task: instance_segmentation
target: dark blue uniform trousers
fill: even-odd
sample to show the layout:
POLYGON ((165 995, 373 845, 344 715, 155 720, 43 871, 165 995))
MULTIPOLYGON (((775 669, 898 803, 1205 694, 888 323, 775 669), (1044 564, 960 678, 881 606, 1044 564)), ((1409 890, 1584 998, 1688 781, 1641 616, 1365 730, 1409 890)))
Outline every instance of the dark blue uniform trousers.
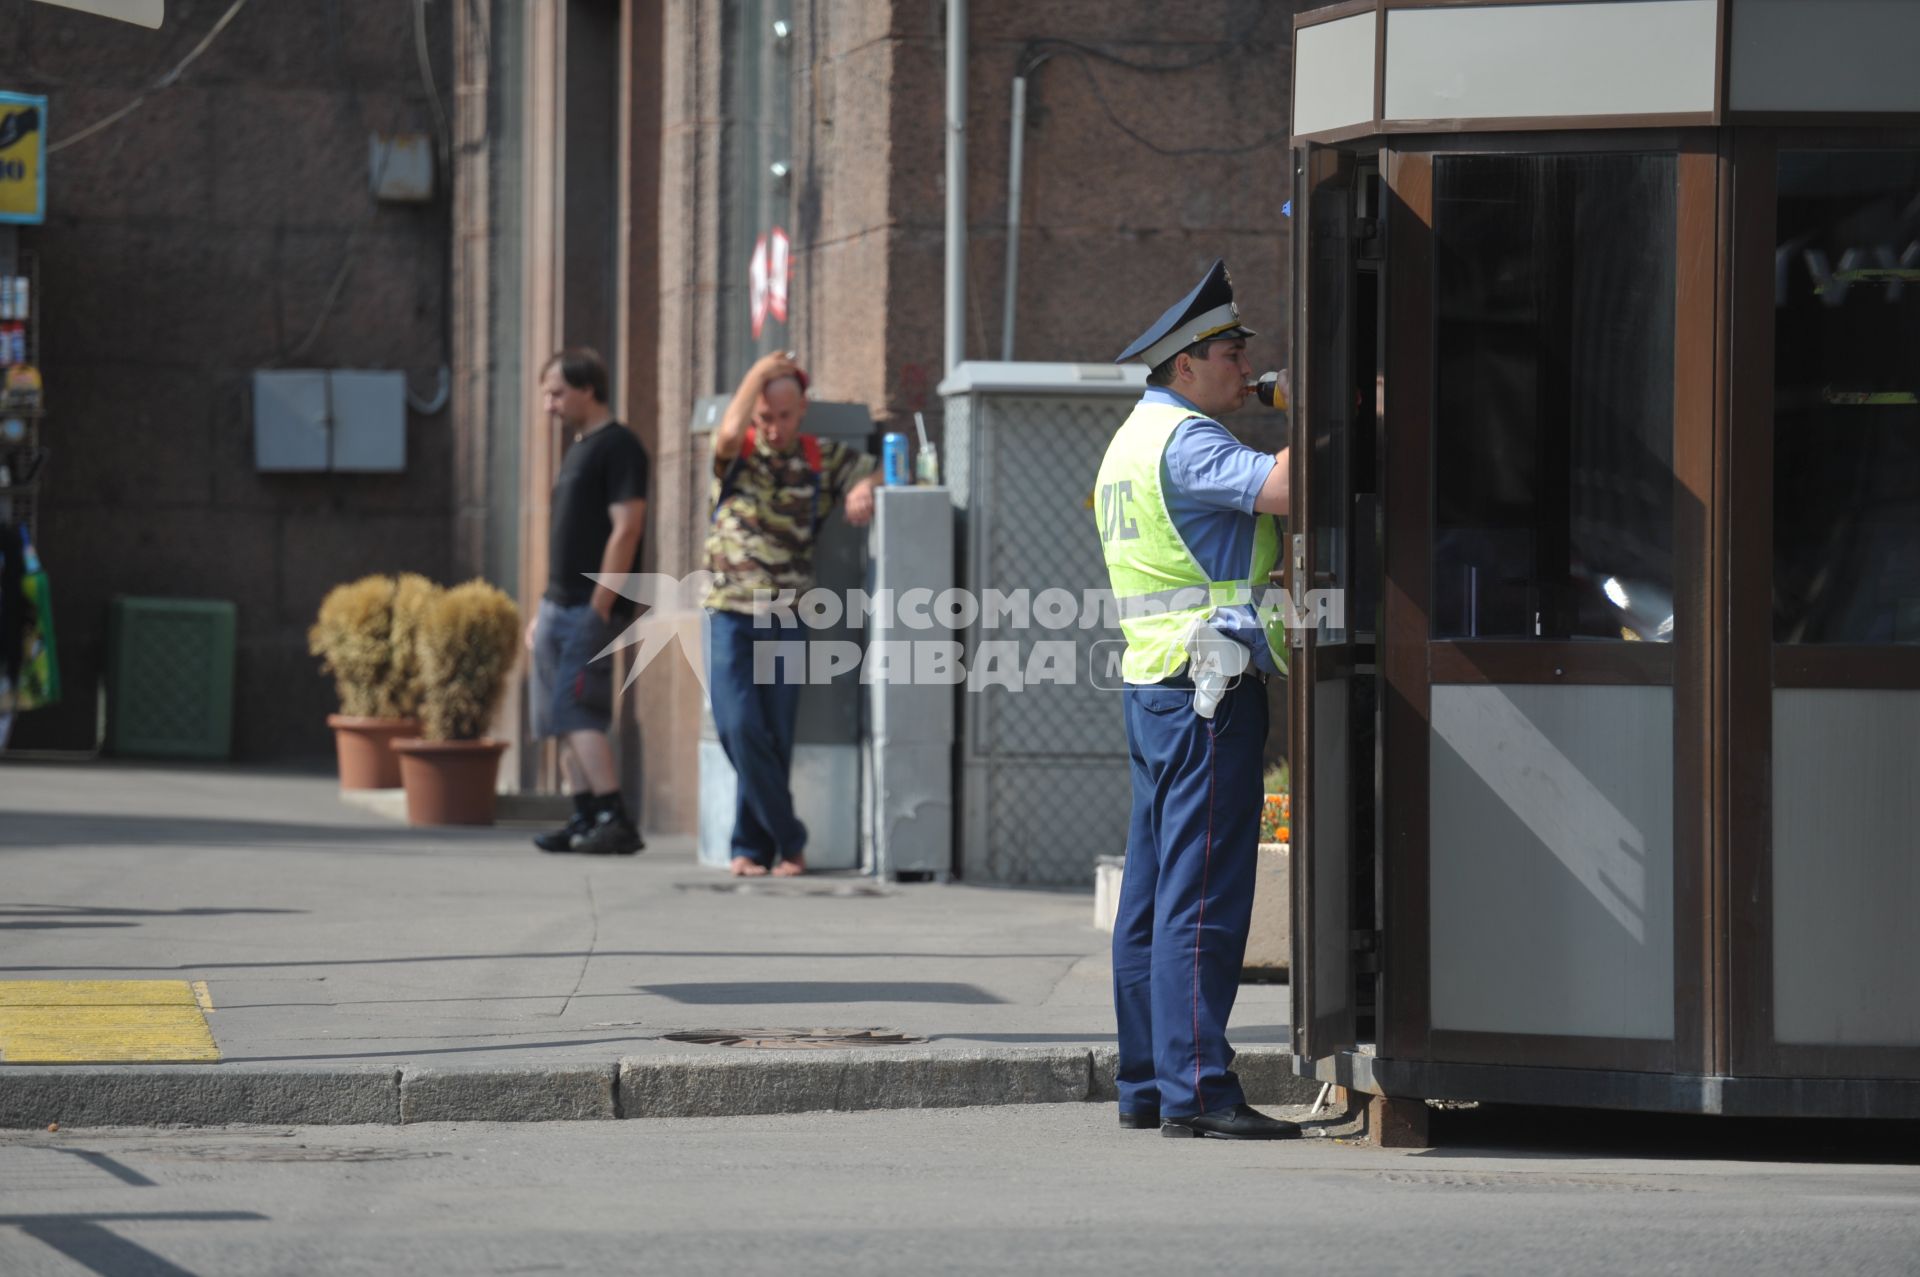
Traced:
POLYGON ((805 634, 796 622, 709 609, 706 636, 709 698, 719 740, 736 773, 737 788, 731 854, 771 866, 777 858, 800 857, 804 851, 808 831, 795 815, 789 784, 799 701, 805 666, 805 634), (759 644, 781 645, 778 650, 799 656, 797 669, 772 655, 756 669, 755 648, 759 644))
POLYGON ((1248 677, 1227 693, 1210 721, 1193 713, 1191 688, 1161 685, 1130 686, 1123 692, 1132 777, 1132 816, 1112 953, 1118 1042, 1118 1098, 1121 1111, 1184 1118, 1244 1102, 1244 1093, 1232 1069, 1225 1028, 1238 991, 1251 914, 1262 791, 1261 765, 1268 720, 1265 688, 1248 677))

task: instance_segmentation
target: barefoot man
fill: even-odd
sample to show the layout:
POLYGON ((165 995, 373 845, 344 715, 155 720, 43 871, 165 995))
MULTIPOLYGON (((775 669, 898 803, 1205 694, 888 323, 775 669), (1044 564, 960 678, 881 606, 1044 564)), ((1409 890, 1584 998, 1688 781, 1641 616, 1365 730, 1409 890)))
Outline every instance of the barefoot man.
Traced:
POLYGON ((759 359, 742 380, 713 439, 712 515, 705 547, 714 584, 707 598, 709 691, 718 737, 736 773, 737 792, 730 867, 735 876, 790 876, 805 873, 806 829, 795 815, 789 780, 800 684, 777 676, 782 663, 768 661, 765 680, 756 680, 754 650, 757 643, 792 643, 806 638, 796 621, 771 613, 768 603, 781 591, 806 592, 811 586, 815 534, 836 503, 843 502, 848 522, 864 526, 873 514, 876 460, 837 442, 801 433, 808 381, 789 353, 775 352, 759 359))

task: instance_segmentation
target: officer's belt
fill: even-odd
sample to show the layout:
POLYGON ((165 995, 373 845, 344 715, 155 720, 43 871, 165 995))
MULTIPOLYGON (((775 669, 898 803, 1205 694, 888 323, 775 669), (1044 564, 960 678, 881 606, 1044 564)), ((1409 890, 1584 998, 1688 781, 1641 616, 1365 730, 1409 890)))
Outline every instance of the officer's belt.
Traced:
POLYGON ((1234 581, 1171 588, 1117 599, 1118 614, 1123 621, 1204 607, 1251 606, 1259 610, 1282 604, 1288 597, 1283 587, 1265 586, 1253 589, 1247 581, 1234 581))

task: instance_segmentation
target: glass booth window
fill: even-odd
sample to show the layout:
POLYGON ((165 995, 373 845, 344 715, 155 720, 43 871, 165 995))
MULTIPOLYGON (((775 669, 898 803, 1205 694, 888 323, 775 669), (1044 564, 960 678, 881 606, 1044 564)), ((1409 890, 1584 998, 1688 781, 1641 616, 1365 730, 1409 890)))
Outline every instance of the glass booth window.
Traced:
POLYGON ((1433 632, 1437 638, 1569 638, 1670 642, 1673 635, 1673 471, 1676 161, 1672 154, 1440 155, 1434 161, 1435 353, 1433 632))
POLYGON ((1779 156, 1775 272, 1774 638, 1779 643, 1920 643, 1920 152, 1786 152, 1779 156))

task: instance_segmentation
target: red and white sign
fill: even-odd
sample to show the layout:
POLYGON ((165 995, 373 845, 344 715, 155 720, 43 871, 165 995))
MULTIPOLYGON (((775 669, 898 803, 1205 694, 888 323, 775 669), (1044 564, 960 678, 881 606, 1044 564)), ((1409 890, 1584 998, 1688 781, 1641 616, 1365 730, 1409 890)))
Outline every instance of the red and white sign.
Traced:
POLYGON ((774 227, 769 235, 762 235, 756 240, 749 266, 751 332, 756 341, 761 335, 768 315, 778 322, 786 322, 789 312, 790 240, 783 228, 774 227))
POLYGON ((751 333, 756 340, 761 336, 768 309, 768 248, 767 237, 763 235, 757 239, 749 264, 751 333))
POLYGON ((768 275, 769 293, 768 308, 773 318, 784 323, 788 316, 788 292, 790 264, 790 241, 784 229, 777 226, 772 229, 769 242, 769 260, 768 275))

